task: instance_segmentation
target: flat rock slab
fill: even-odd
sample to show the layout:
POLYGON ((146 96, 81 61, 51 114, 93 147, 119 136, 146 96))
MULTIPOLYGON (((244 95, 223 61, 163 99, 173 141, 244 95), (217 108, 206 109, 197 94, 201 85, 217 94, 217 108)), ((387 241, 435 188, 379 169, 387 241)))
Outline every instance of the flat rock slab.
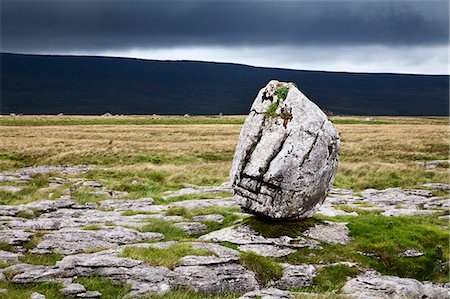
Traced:
POLYGON ((196 291, 200 291, 210 294, 214 294, 227 292, 240 293, 250 291, 258 288, 259 286, 254 273, 237 264, 222 264, 224 265, 208 266, 183 266, 175 268, 174 272, 178 275, 177 281, 177 285, 191 288, 196 291))
POLYGON ((0 251, 0 263, 9 264, 14 264, 19 263, 19 258, 20 258, 24 255, 20 253, 15 253, 7 251, 1 250, 0 251))
POLYGON ((325 221, 326 224, 317 224, 313 227, 304 232, 304 235, 317 240, 332 244, 340 244, 345 245, 350 243, 349 230, 345 223, 340 223, 325 221))
POLYGON ((119 245, 128 244, 151 240, 162 240, 164 235, 157 233, 147 232, 149 233, 142 233, 136 230, 122 227, 104 227, 100 230, 85 230, 73 228, 62 229, 45 235, 42 242, 38 244, 32 252, 41 254, 54 252, 62 254, 70 254, 81 253, 89 250, 93 250, 101 248, 111 248, 119 245))
POLYGON ((0 230, 0 239, 1 241, 10 245, 19 245, 24 242, 29 241, 30 239, 33 235, 33 233, 27 232, 22 230, 18 230, 7 229, 3 230, 0 230))
POLYGON ((239 245, 240 249, 257 252, 266 256, 283 256, 293 252, 300 248, 320 249, 319 242, 309 239, 304 238, 301 236, 296 237, 282 236, 275 238, 264 237, 253 230, 246 224, 241 224, 235 226, 229 227, 209 233, 200 237, 199 240, 213 242, 230 242, 239 245), (265 248, 267 251, 263 252, 265 248))
POLYGON ((245 244, 247 245, 242 245, 238 246, 239 250, 246 252, 253 252, 259 255, 267 257, 280 257, 288 255, 297 251, 297 250, 291 248, 268 244, 245 244))
POLYGON ((450 297, 450 289, 442 286, 426 283, 424 284, 415 279, 403 278, 392 276, 385 276, 373 271, 370 271, 351 279, 345 284, 341 290, 343 293, 350 294, 356 298, 384 298, 388 299, 393 298, 423 298, 446 299, 450 297))
POLYGON ((152 198, 142 198, 144 199, 130 200, 105 200, 101 202, 100 207, 100 208, 110 210, 144 210, 149 206, 153 205, 154 201, 152 198))
POLYGON ((214 222, 218 224, 223 224, 224 218, 224 216, 220 214, 210 214, 206 215, 202 215, 196 216, 192 218, 194 221, 201 222, 214 222))
POLYGON ((314 277, 318 274, 314 266, 306 264, 298 265, 292 265, 284 263, 280 265, 282 265, 283 269, 283 275, 281 279, 271 282, 270 285, 275 287, 279 289, 287 290, 292 289, 297 289, 305 287, 312 286, 314 277))
POLYGON ((314 212, 314 207, 324 201, 337 171, 340 142, 338 133, 332 123, 321 109, 307 98, 293 83, 286 83, 273 80, 260 90, 254 102, 241 130, 230 173, 230 177, 237 201, 244 210, 253 213, 276 219, 293 219, 310 217, 314 212))
POLYGON ((206 225, 199 222, 181 222, 177 223, 174 223, 174 226, 180 228, 184 231, 189 235, 193 235, 205 233, 208 231, 208 227, 206 225))

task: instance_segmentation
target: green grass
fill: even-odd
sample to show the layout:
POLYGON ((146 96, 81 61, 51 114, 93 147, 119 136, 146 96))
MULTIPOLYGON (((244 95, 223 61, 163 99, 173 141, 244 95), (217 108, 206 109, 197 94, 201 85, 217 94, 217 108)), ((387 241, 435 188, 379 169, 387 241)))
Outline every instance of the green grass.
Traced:
POLYGON ((18 285, 13 283, 9 281, 0 281, 0 288, 8 289, 5 294, 0 293, 0 299, 19 299, 30 298, 32 293, 37 292, 46 296, 46 298, 53 299, 61 299, 65 298, 60 292, 61 284, 57 283, 50 283, 28 284, 22 284, 18 285))
MULTIPOLYGON (((51 174, 39 174, 34 176, 31 181, 26 184, 19 185, 24 188, 21 191, 12 193, 13 192, 0 191, 0 205, 8 205, 23 204, 35 200, 36 192, 40 189, 48 186, 48 179, 51 174)), ((22 218, 33 218, 34 216, 25 212, 20 215, 25 217, 22 218)))
POLYGON ((303 219, 299 220, 283 221, 271 220, 266 218, 254 216, 245 219, 244 223, 248 225, 255 231, 261 235, 265 237, 274 238, 278 237, 283 236, 295 237, 300 235, 304 231, 316 224, 321 223, 321 220, 314 218, 303 219))
POLYGON ((101 226, 96 224, 92 224, 94 225, 89 225, 82 228, 84 230, 101 230, 101 226))
MULTIPOLYGON (((375 209, 367 209, 357 208, 351 207, 347 205, 336 205, 335 208, 349 213, 354 212, 358 213, 360 215, 380 215, 381 212, 383 212, 383 210, 375 209)), ((363 203, 361 206, 365 206, 363 203)))
POLYGON ((266 116, 269 117, 275 117, 276 115, 276 111, 279 105, 279 101, 275 101, 277 102, 274 102, 270 105, 265 113, 266 116))
POLYGON ((332 263, 342 261, 357 262, 360 266, 372 268, 386 275, 415 278, 421 281, 448 282, 448 276, 449 236, 446 230, 438 227, 438 225, 446 225, 448 221, 437 219, 437 216, 389 217, 384 217, 368 214, 370 215, 327 217, 322 217, 330 220, 347 222, 352 240, 348 245, 330 244, 321 244, 323 250, 302 249, 285 257, 277 258, 277 262, 287 262, 292 264, 313 263, 332 263), (416 249, 424 252, 424 256, 413 258, 398 257, 398 255, 408 249, 416 249), (375 256, 364 256, 357 252, 369 253, 375 256))
POLYGON ((281 87, 276 90, 277 99, 278 98, 280 100, 285 100, 288 94, 289 90, 289 88, 287 87, 281 87))
POLYGON ((42 238, 45 234, 45 232, 39 231, 37 231, 30 239, 30 240, 23 243, 22 246, 27 249, 29 250, 34 249, 41 241, 42 243, 42 238))
POLYGON ((121 284, 115 283, 109 279, 104 278, 96 276, 92 277, 81 277, 75 280, 75 282, 84 285, 88 291, 98 291, 103 294, 101 298, 116 299, 120 299, 124 296, 131 291, 131 286, 126 284, 121 284))
POLYGON ((165 236, 164 241, 179 240, 185 238, 188 236, 182 229, 175 226, 174 226, 172 222, 156 219, 148 218, 150 219, 146 220, 150 223, 144 226, 139 229, 141 232, 155 232, 163 234, 165 236))
POLYGON ((282 266, 275 262, 270 259, 271 258, 261 256, 253 252, 241 252, 239 261, 241 265, 255 273, 257 279, 261 284, 266 285, 269 281, 274 280, 281 278, 283 274, 283 270, 282 266))
POLYGON ((12 252, 16 252, 17 251, 15 247, 12 245, 8 243, 0 241, 0 250, 8 251, 12 252))
POLYGON ((185 244, 181 243, 172 245, 168 248, 140 247, 126 247, 123 252, 121 256, 124 257, 145 261, 147 263, 152 266, 163 266, 172 269, 177 266, 180 258, 186 256, 191 255, 206 256, 215 254, 211 251, 206 249, 195 249, 189 244, 185 244))
POLYGON ((61 260, 65 256, 57 253, 41 254, 25 253, 23 257, 20 258, 20 262, 35 265, 42 265, 46 266, 55 265, 56 262, 61 260))
POLYGON ((314 286, 300 289, 298 291, 318 293, 337 292, 340 290, 347 281, 348 277, 352 277, 356 276, 359 272, 358 268, 353 268, 342 265, 336 265, 324 267, 318 270, 318 274, 313 280, 314 286))
POLYGON ((26 211, 22 211, 17 214, 16 213, 16 217, 19 217, 28 219, 32 219, 37 218, 42 215, 42 212, 41 212, 37 210, 32 209, 30 212, 26 211))
POLYGON ((127 216, 144 215, 148 215, 157 214, 154 212, 147 211, 135 210, 126 210, 122 212, 121 211, 121 216, 127 216))

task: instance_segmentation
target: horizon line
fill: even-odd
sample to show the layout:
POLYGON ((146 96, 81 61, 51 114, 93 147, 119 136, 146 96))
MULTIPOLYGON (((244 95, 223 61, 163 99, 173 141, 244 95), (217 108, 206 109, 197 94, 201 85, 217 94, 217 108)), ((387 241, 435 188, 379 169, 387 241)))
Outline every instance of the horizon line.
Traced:
POLYGON ((359 74, 389 75, 400 75, 423 76, 450 76, 450 73, 435 73, 431 74, 425 73, 418 73, 386 72, 363 72, 341 71, 319 70, 294 69, 292 68, 275 67, 259 66, 248 64, 232 62, 219 61, 197 60, 193 60, 179 59, 175 60, 169 59, 165 60, 157 59, 152 59, 136 57, 125 56, 105 55, 98 55, 76 54, 47 54, 25 53, 4 52, 0 51, 0 54, 17 55, 40 56, 67 57, 79 57, 102 58, 106 58, 125 59, 146 61, 165 62, 187 62, 204 63, 227 64, 243 66, 247 67, 267 69, 282 70, 294 71, 315 72, 336 73, 359 74))

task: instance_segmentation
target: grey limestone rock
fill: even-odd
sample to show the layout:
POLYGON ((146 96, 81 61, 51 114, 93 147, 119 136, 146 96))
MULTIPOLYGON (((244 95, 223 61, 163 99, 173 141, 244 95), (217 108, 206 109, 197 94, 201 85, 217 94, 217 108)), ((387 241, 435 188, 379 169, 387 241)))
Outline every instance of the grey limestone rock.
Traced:
POLYGON ((88 291, 84 293, 77 294, 77 297, 82 298, 100 298, 102 295, 103 294, 97 291, 88 291))
POLYGON ((314 266, 306 264, 298 265, 292 265, 283 263, 283 276, 278 280, 271 283, 271 285, 277 288, 281 289, 286 290, 305 287, 313 285, 313 278, 318 274, 314 266))
POLYGON ((245 292, 258 288, 258 284, 254 273, 237 264, 219 264, 211 267, 207 266, 182 266, 175 268, 174 272, 178 275, 177 280, 177 285, 188 287, 197 291, 208 293, 215 293, 232 292, 236 293, 245 292))
POLYGON ((246 293, 242 296, 237 299, 260 299, 258 298, 265 299, 292 299, 295 297, 294 296, 291 292, 278 289, 274 288, 269 288, 265 289, 257 290, 246 293))
POLYGON ((325 224, 317 224, 313 227, 304 232, 304 235, 308 236, 308 237, 328 243, 335 244, 340 244, 345 245, 349 243, 350 239, 349 234, 349 230, 345 223, 340 223, 328 221, 324 221, 325 224))
POLYGON ((33 234, 33 233, 28 232, 21 230, 15 230, 8 229, 4 230, 0 230, 0 239, 1 241, 10 245, 19 245, 23 242, 25 242, 29 240, 33 234))
POLYGON ((321 249, 318 245, 320 243, 315 240, 303 238, 302 236, 293 237, 285 236, 280 236, 275 238, 265 237, 252 230, 248 225, 242 224, 229 227, 220 230, 214 231, 200 237, 199 240, 210 242, 230 242, 239 245, 239 249, 246 251, 253 251, 259 254, 267 256, 283 256, 293 252, 299 248, 321 249))
POLYGON ((46 296, 42 294, 35 292, 31 294, 30 299, 46 299, 46 296))
POLYGON ((118 210, 143 210, 149 206, 153 205, 154 201, 152 198, 142 198, 144 199, 128 200, 105 200, 101 202, 100 207, 101 208, 105 209, 118 210))
POLYGON ((272 80, 258 94, 241 131, 230 173, 230 177, 237 201, 244 210, 256 214, 278 219, 306 218, 312 216, 315 207, 323 202, 331 186, 337 170, 340 141, 338 133, 332 123, 321 109, 312 102, 292 83, 285 83, 272 80))
POLYGON ((195 221, 202 222, 214 222, 219 224, 223 224, 224 218, 224 216, 220 214, 210 214, 206 215, 202 215, 193 217, 194 222, 195 221))
POLYGON ((7 251, 1 250, 0 251, 0 261, 1 263, 10 264, 14 264, 19 262, 19 258, 23 256, 21 253, 15 253, 7 251))
POLYGON ((68 283, 70 284, 66 284, 60 291, 63 295, 68 296, 73 296, 82 293, 86 292, 86 288, 82 285, 77 283, 68 283))
POLYGON ((119 245, 135 243, 147 240, 160 240, 164 238, 163 234, 150 232, 146 233, 142 233, 136 230, 122 227, 104 227, 100 230, 86 230, 75 228, 66 228, 45 235, 44 240, 33 249, 33 253, 49 253, 54 252, 64 254, 68 254, 81 253, 88 250, 103 248, 111 248, 119 245))
POLYGON ((186 232, 187 234, 192 235, 198 234, 205 233, 208 231, 208 227, 204 224, 197 222, 180 222, 178 223, 174 223, 174 226, 180 228, 186 232))
POLYGON ((384 298, 388 299, 413 298, 424 298, 445 299, 450 297, 450 290, 442 286, 431 284, 424 284, 415 279, 405 278, 401 278, 393 276, 384 276, 374 271, 370 271, 351 279, 345 284, 341 290, 344 293, 353 295, 356 298, 384 298))

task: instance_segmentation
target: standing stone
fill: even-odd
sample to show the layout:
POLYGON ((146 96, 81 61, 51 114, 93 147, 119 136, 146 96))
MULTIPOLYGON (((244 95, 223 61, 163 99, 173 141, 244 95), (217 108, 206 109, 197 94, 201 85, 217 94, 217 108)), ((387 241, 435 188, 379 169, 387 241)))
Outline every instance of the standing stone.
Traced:
POLYGON ((337 170, 340 142, 338 133, 332 123, 321 109, 307 98, 293 83, 287 83, 271 80, 258 94, 241 131, 230 174, 237 202, 245 211, 277 219, 293 219, 310 217, 315 211, 314 207, 324 201, 331 186, 337 170))

